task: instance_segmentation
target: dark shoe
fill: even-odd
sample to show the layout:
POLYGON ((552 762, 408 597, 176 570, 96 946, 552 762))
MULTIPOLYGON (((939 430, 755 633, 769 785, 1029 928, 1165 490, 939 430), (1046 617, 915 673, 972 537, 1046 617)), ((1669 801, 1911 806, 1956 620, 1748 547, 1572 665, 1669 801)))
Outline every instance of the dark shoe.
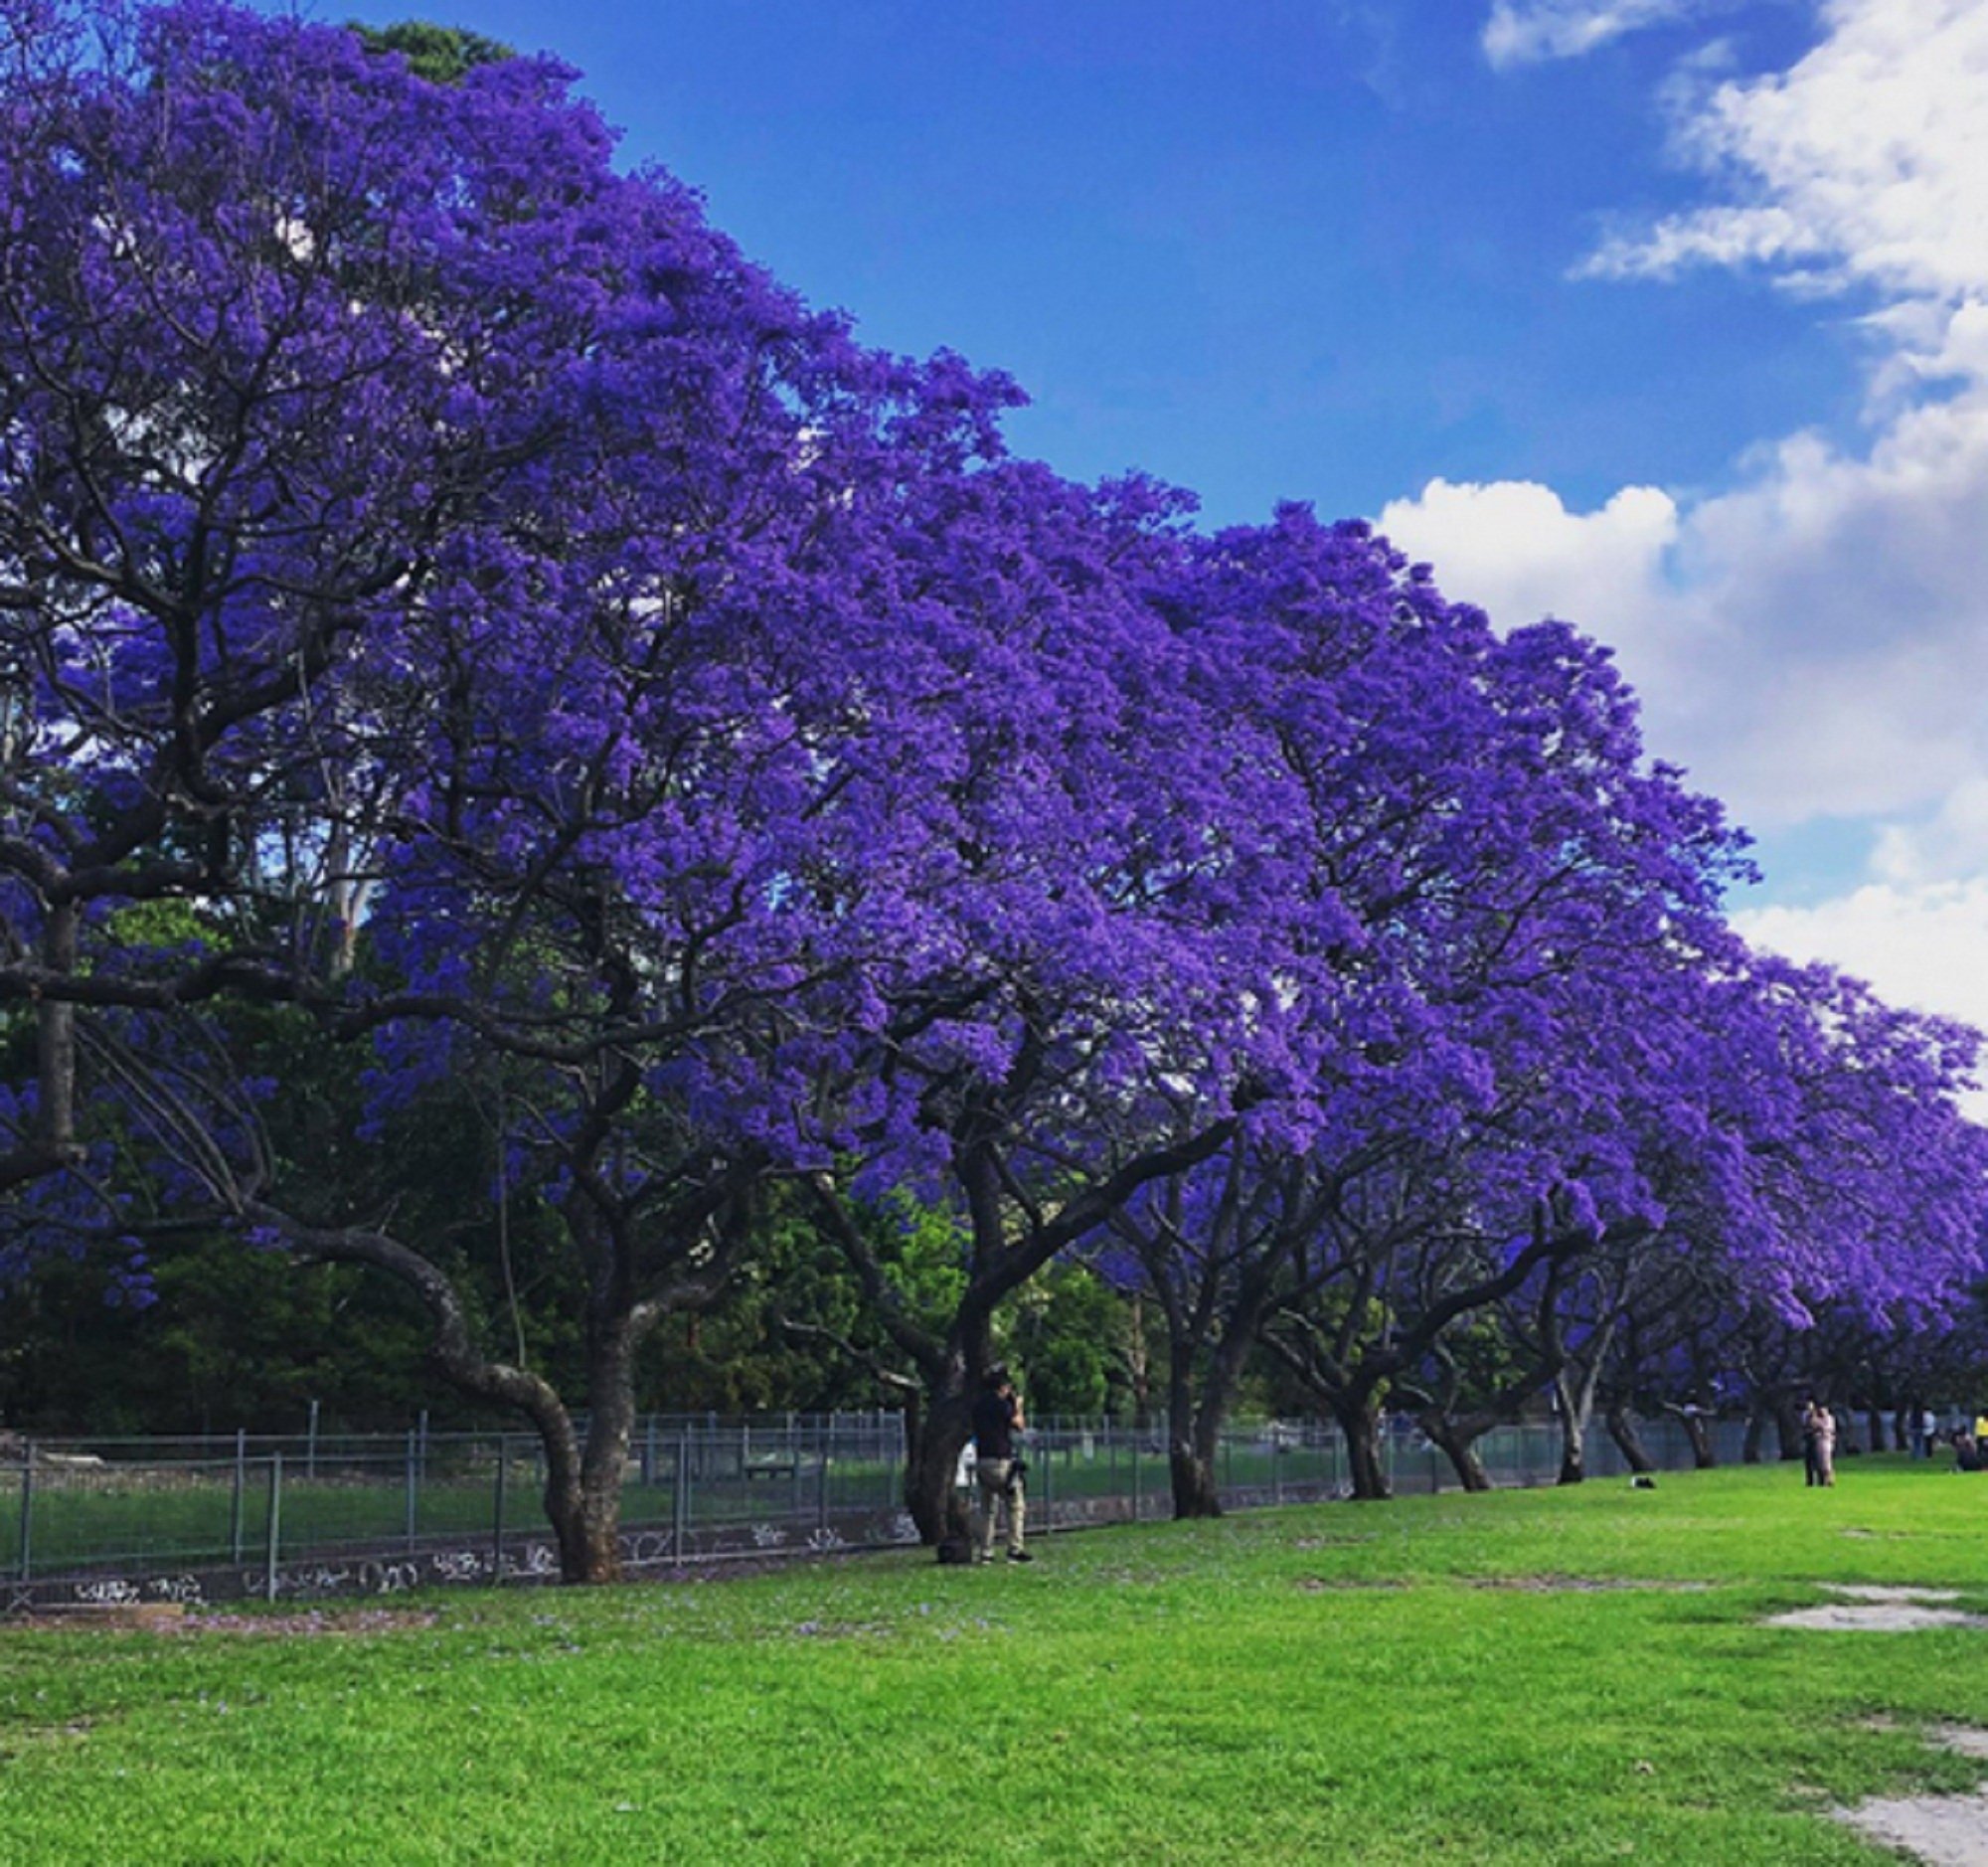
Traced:
POLYGON ((1008 1560, 1013 1563, 1029 1563, 1035 1560, 1033 1554, 1024 1549, 1020 1550, 1012 1550, 1008 1552, 1008 1560))

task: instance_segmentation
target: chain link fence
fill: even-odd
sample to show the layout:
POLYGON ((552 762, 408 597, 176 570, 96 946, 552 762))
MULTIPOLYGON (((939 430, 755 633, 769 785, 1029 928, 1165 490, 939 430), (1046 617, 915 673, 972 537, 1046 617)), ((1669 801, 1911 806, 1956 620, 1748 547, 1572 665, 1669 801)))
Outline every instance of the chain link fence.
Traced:
MULTIPOLYGON (((536 1438, 523 1434, 430 1433, 420 1426, 401 1436, 317 1435, 173 1440, 15 1441, 0 1453, 0 1609, 382 1596, 437 1584, 554 1579, 560 1565, 541 1509, 545 1464, 536 1438)), ((885 1546, 916 1540, 901 1501, 906 1448, 902 1416, 881 1414, 727 1419, 661 1415, 638 1422, 622 1476, 620 1556, 630 1572, 885 1546)), ((1053 1531, 1172 1515, 1165 1429, 1057 1420, 1027 1435, 1031 1529, 1053 1531)), ((1248 1509, 1346 1496, 1351 1473, 1340 1432, 1313 1422, 1241 1424, 1222 1435, 1214 1472, 1225 1507, 1248 1509)), ((1497 1429, 1477 1448, 1496 1485, 1552 1483, 1560 1473, 1561 1433, 1550 1424, 1497 1429)), ((1455 1487, 1447 1459, 1403 1421, 1384 1435, 1383 1456, 1394 1490, 1408 1494, 1455 1487)), ((1643 1423, 1644 1445, 1660 1468, 1691 1465, 1690 1441, 1676 1421, 1643 1423)), ((1617 1476, 1626 1468, 1614 1443, 1596 1434, 1586 1449, 1590 1476, 1617 1476)), ((1742 1423, 1719 1422, 1711 1430, 1722 1462, 1740 1457, 1742 1423)))

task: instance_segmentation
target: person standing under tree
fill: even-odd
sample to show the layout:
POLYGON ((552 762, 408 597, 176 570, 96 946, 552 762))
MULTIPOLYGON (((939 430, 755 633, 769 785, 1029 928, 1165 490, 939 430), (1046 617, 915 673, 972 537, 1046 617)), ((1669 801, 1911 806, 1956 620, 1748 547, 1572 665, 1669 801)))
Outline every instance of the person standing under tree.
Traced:
POLYGON ((1815 1411, 1815 1461, 1817 1473, 1816 1482, 1824 1486, 1833 1486, 1835 1482, 1834 1460, 1838 1427, 1834 1414, 1825 1402, 1817 1401, 1815 1411))
POLYGON ((1009 1561, 1024 1562, 1034 1560, 1023 1546, 1026 1508, 1023 1478, 1015 1439, 1025 1428, 1023 1406, 1006 1366, 996 1363, 983 1377, 982 1391, 973 1405, 972 1426, 976 1455, 975 1470, 981 1509, 979 1560, 991 1560, 996 1532, 997 1507, 1005 1502, 1009 1561))

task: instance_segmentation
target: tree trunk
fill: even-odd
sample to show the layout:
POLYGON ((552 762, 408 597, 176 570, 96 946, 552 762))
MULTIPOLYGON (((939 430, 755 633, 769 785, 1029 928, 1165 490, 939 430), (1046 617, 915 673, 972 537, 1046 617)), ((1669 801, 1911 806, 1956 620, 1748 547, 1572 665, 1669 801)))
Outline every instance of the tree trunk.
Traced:
POLYGON ((1749 1465, 1761 1462, 1765 1415, 1756 1403, 1749 1406, 1742 1443, 1742 1462, 1749 1465))
POLYGON ((961 1382, 947 1381, 945 1391, 927 1394, 922 1418, 909 1446, 904 1499, 922 1543, 928 1546, 971 1536, 971 1516, 956 1481, 959 1458, 971 1434, 971 1408, 961 1382))
POLYGON ((1223 1514, 1217 1479, 1221 1436, 1238 1380, 1254 1337, 1259 1308, 1243 1306, 1230 1320, 1197 1382, 1197 1343, 1192 1333, 1170 1316, 1169 1388, 1169 1461, 1175 1519, 1217 1518, 1223 1514))
MULTIPOLYGON (((59 999, 44 999, 38 1005, 38 1140, 49 1164, 68 1164, 79 1156, 75 1124, 78 1076, 75 1004, 59 999)), ((65 976, 77 970, 81 909, 73 900, 50 909, 44 934, 45 961, 52 972, 65 976)))
POLYGON ((1484 1492, 1493 1488, 1488 1473, 1476 1449, 1478 1435, 1465 1432, 1458 1422, 1434 1408, 1428 1408, 1417 1415, 1417 1423, 1426 1438, 1442 1451, 1451 1464, 1463 1489, 1468 1492, 1484 1492))
POLYGON ((1867 1423, 1870 1450, 1875 1454, 1890 1449, 1884 1413, 1874 1405, 1867 1411, 1867 1423))
POLYGON ((1679 1416, 1691 1446, 1695 1468, 1702 1470, 1717 1467, 1717 1456, 1711 1434, 1702 1415, 1694 1410, 1682 1410, 1679 1416))
POLYGON ((1347 1443, 1353 1498, 1360 1501, 1386 1500, 1392 1495, 1381 1444, 1381 1414, 1371 1399, 1334 1405, 1334 1414, 1347 1443))
POLYGON ((1152 1423, 1152 1377, 1146 1338, 1143 1302, 1138 1292, 1134 1291, 1130 1298, 1125 1330, 1125 1371, 1132 1405, 1134 1426, 1143 1430, 1152 1423))
POLYGON ((1579 1397, 1573 1393, 1565 1379, 1556 1379, 1555 1389, 1559 1404, 1558 1414, 1562 1438, 1562 1457, 1557 1482, 1562 1485, 1580 1484, 1585 1478, 1585 1434, 1592 1403, 1592 1390, 1584 1382, 1579 1397))
POLYGON ((617 1582, 621 1576, 618 1541, 618 1502, 603 1511, 597 1497, 582 1482, 561 1481, 549 1471, 543 1504, 559 1549, 561 1582, 574 1585, 593 1585, 617 1582))
POLYGON ((598 1327, 588 1355, 588 1430, 578 1472, 556 1482, 549 1462, 546 1506, 561 1550, 562 1580, 570 1584, 599 1585, 621 1580, 619 1541, 621 1495, 634 1420, 633 1369, 636 1340, 628 1317, 615 1317, 598 1327))
POLYGON ((562 1580, 579 1583, 611 1581, 618 1572, 619 1491, 633 1416, 631 1360, 642 1331, 624 1316, 606 1339, 596 1335, 588 1356, 595 1415, 584 1453, 576 1439, 571 1415, 552 1384, 534 1371, 484 1358, 472 1343, 466 1306, 448 1276, 425 1257, 390 1235, 361 1227, 317 1229, 279 1209, 249 1201, 242 1215, 247 1222, 274 1229, 288 1240, 297 1263, 357 1263, 399 1277, 422 1299, 434 1328, 428 1352, 439 1371, 466 1395, 523 1413, 538 1433, 548 1465, 544 1505, 560 1550, 562 1580))
POLYGON ((1175 1520, 1216 1518, 1223 1514, 1216 1480, 1215 1459, 1201 1450, 1192 1438, 1169 1436, 1169 1467, 1175 1520))
POLYGON ((1644 1474, 1655 1472, 1657 1467, 1641 1441, 1634 1417, 1626 1403, 1618 1402, 1607 1407, 1604 1417, 1607 1431, 1633 1473, 1644 1474))

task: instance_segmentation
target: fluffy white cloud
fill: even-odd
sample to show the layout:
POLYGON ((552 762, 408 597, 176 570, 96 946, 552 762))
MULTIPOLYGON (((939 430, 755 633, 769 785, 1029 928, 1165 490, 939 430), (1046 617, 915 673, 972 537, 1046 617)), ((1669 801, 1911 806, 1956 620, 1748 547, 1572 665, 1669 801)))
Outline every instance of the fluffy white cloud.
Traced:
POLYGON ((1675 144, 1682 158, 1710 174, 1740 178, 1741 200, 1703 207, 1602 246, 1583 269, 1600 276, 1670 276, 1689 264, 1767 263, 1807 289, 1869 282, 1890 293, 1953 301, 1980 293, 1988 272, 1988 112, 1980 107, 1988 77, 1988 9, 1977 0, 1826 0, 1823 41, 1787 73, 1682 88, 1675 144))
POLYGON ((1705 10, 1706 0, 1495 0, 1480 41, 1488 61, 1499 67, 1578 56, 1631 31, 1681 18, 1705 10))
MULTIPOLYGON (((1595 512, 1571 513, 1552 489, 1522 482, 1457 488, 1440 481, 1387 509, 1382 524, 1414 554, 1431 559, 1450 594, 1484 601, 1502 623, 1561 612, 1616 645, 1648 704, 1651 741, 1762 830, 1825 816, 1865 819, 1873 846, 1868 885, 1817 906, 1760 908, 1738 917, 1750 939, 1798 958, 1826 959, 1870 979, 1890 999, 1988 1023, 1988 4, 1981 0, 1814 0, 1819 43, 1784 73, 1740 79, 1710 53, 1681 63, 1667 89, 1676 155, 1708 176, 1716 199, 1603 244, 1579 270, 1589 278, 1670 279, 1695 266, 1748 266, 1804 293, 1862 293, 1873 355, 1864 443, 1847 447, 1804 432, 1755 449, 1717 496, 1675 499, 1651 487, 1629 487, 1595 512)), ((1495 0, 1483 44, 1494 64, 1576 54, 1619 33, 1700 8, 1495 0)))
MULTIPOLYGON (((1867 443, 1847 448, 1804 433, 1755 449, 1727 492, 1677 503, 1652 487, 1629 487, 1594 513, 1571 514, 1550 488, 1520 483, 1458 488, 1439 481, 1383 514, 1384 527, 1437 565, 1446 587, 1513 622, 1552 609, 1617 644, 1650 705, 1652 741, 1731 798, 1741 817, 1769 827, 1820 814, 1892 816, 1922 825, 1879 839, 1888 860, 1952 870, 1970 786, 1988 767, 1988 5, 1981 0, 1815 0, 1821 40, 1784 74, 1718 80, 1715 60, 1687 59, 1671 87, 1677 149, 1713 177, 1726 198, 1601 247, 1585 268, 1591 275, 1669 277, 1689 264, 1754 265, 1811 288, 1859 285, 1879 301, 1863 321, 1874 339, 1867 443)), ((1487 52, 1544 56, 1689 9, 1496 0, 1485 31, 1487 52)))
POLYGON ((1678 538, 1678 508, 1670 495, 1654 487, 1625 487, 1593 514, 1574 514, 1551 488, 1534 482, 1454 483, 1439 478, 1428 483, 1416 499, 1393 501, 1382 513, 1380 527, 1404 550, 1436 563, 1445 592, 1482 606, 1503 625, 1551 613, 1573 620, 1607 617, 1612 639, 1619 641, 1648 607, 1644 594, 1660 582, 1663 558, 1678 538))
POLYGON ((1976 878, 1909 891, 1874 883, 1838 900, 1810 908, 1771 907, 1736 915, 1739 931, 1753 943, 1799 961, 1824 961, 1868 980, 1891 1003, 1954 1016, 1988 1029, 1988 879, 1976 878))
POLYGON ((1881 830, 1871 861, 1871 870, 1883 882, 1899 889, 1918 889, 1988 872, 1988 775, 1975 775, 1961 782, 1941 800, 1936 810, 1922 821, 1890 823, 1881 830))
POLYGON ((1481 603, 1503 627, 1558 613, 1615 646, 1647 704, 1651 744, 1729 799, 1741 819, 1767 829, 1818 815, 1921 814, 1988 765, 1988 390, 1907 410, 1860 456, 1803 434, 1761 454, 1736 491, 1682 505, 1655 487, 1625 488, 1595 512, 1571 512, 1551 488, 1523 481, 1461 486, 1439 480, 1383 510, 1380 527, 1412 556, 1433 562, 1446 594, 1481 603))

